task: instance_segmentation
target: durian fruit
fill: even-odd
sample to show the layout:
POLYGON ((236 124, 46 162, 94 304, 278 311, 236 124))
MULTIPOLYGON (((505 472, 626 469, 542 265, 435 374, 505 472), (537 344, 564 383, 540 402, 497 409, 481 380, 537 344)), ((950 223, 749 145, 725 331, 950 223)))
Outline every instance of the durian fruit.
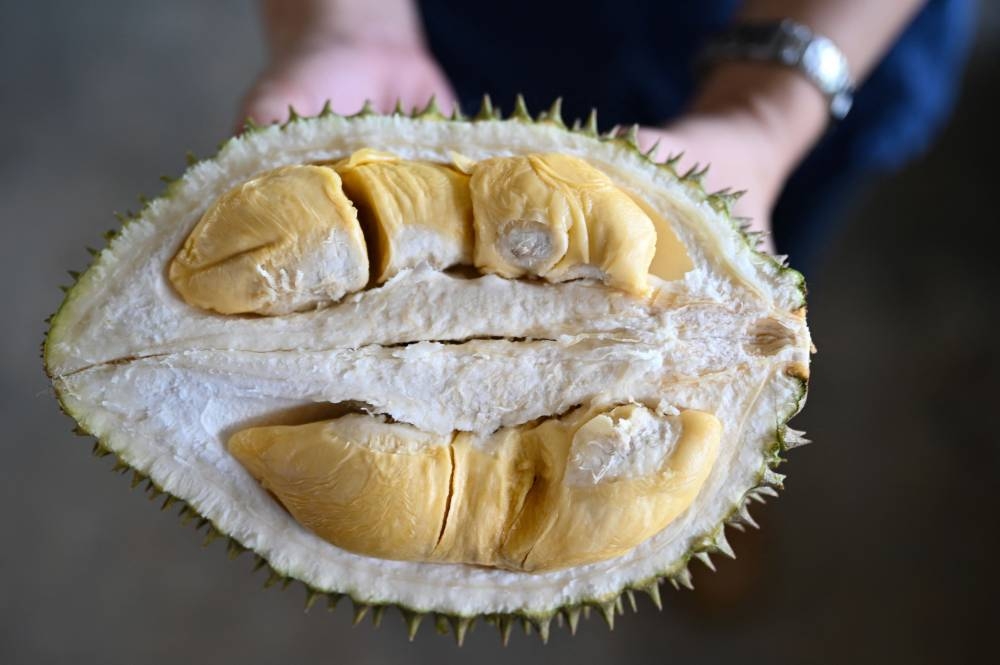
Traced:
POLYGON ((595 117, 567 129, 555 106, 532 120, 521 99, 507 121, 486 101, 475 119, 444 118, 433 105, 416 114, 321 115, 248 131, 226 142, 215 157, 198 161, 125 224, 70 290, 52 322, 44 348, 45 365, 63 409, 134 477, 215 535, 227 536, 232 555, 249 550, 274 571, 267 582, 301 580, 309 606, 321 595, 353 598, 359 619, 368 608, 400 607, 411 637, 427 613, 460 641, 477 617, 495 623, 506 641, 515 619, 547 639, 552 618, 563 617, 574 631, 582 610, 596 606, 608 622, 642 589, 659 605, 659 583, 690 586, 689 559, 731 553, 724 526, 754 525, 746 504, 777 493, 781 452, 806 441, 786 424, 804 403, 811 348, 801 275, 757 249, 730 214, 734 194, 703 192, 700 172, 676 173, 673 161, 657 164, 637 150, 633 132, 597 136, 595 117))

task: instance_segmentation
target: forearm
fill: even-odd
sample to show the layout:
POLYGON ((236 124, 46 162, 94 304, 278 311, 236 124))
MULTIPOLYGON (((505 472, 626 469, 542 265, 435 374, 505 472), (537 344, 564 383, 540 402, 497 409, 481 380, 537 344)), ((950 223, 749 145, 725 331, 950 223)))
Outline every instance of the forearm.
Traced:
MULTIPOLYGON (((778 179, 783 181, 821 136, 828 122, 827 99, 799 72, 776 65, 745 62, 719 63, 704 81, 696 96, 692 109, 696 114, 732 118, 761 130, 772 148, 773 164, 778 179)), ((775 21, 791 19, 832 40, 844 53, 854 79, 862 82, 922 4, 922 0, 747 0, 738 15, 740 21, 775 21)))
POLYGON ((423 44, 420 18, 413 0, 262 0, 263 21, 269 46, 273 57, 279 57, 291 51, 336 41, 350 43, 357 42, 380 43, 394 46, 419 47, 423 44))

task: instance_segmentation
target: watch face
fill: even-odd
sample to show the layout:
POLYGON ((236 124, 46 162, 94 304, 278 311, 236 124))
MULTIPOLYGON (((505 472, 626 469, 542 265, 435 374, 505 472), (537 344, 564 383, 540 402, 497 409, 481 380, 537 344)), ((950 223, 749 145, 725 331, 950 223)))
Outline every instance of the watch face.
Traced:
POLYGON ((802 56, 802 65, 823 91, 829 95, 837 93, 849 85, 849 74, 845 58, 832 42, 826 38, 817 36, 809 43, 802 56))

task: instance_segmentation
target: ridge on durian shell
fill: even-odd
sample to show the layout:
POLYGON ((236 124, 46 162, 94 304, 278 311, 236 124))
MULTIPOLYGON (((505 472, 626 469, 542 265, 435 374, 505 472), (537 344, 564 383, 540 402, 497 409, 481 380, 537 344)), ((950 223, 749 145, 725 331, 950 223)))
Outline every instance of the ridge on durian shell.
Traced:
MULTIPOLYGON (((514 623, 521 623, 526 635, 536 631, 543 642, 548 642, 552 619, 575 635, 581 615, 587 619, 594 607, 613 631, 615 614, 624 614, 624 597, 637 612, 634 591, 644 592, 656 609, 663 610, 659 586, 667 580, 676 588, 694 589, 688 565, 693 556, 714 570, 710 555, 718 553, 734 559, 735 554, 725 535, 726 525, 742 531, 747 526, 759 528, 749 513, 750 502, 765 503, 765 497, 777 497, 785 477, 773 470, 784 461, 780 454, 810 442, 803 433, 787 426, 787 420, 776 425, 776 438, 765 454, 765 464, 755 485, 748 489, 712 533, 698 537, 676 565, 648 579, 626 585, 613 596, 562 607, 547 613, 507 613, 467 616, 415 609, 399 604, 374 602, 339 592, 317 589, 273 567, 266 558, 223 532, 188 503, 164 490, 140 469, 95 438, 92 451, 95 457, 116 456, 110 469, 123 475, 131 472, 131 489, 143 485, 150 501, 163 497, 161 511, 179 506, 177 514, 183 524, 194 524, 195 531, 204 532, 203 548, 218 540, 225 540, 227 557, 232 561, 249 551, 254 557, 253 572, 267 568, 264 589, 280 583, 283 590, 298 580, 305 589, 305 611, 311 610, 322 595, 327 597, 327 610, 334 611, 340 599, 347 595, 354 605, 354 624, 360 623, 370 608, 374 625, 380 625, 385 608, 393 606, 399 610, 410 640, 414 639, 424 618, 433 613, 438 633, 451 633, 460 647, 478 617, 495 626, 503 644, 507 645, 514 623)), ((604 135, 598 133, 597 112, 592 110, 585 121, 575 120, 568 128, 561 118, 561 98, 556 99, 548 111, 541 112, 537 119, 532 118, 521 95, 516 96, 514 110, 505 120, 499 108, 494 107, 489 95, 484 95, 478 113, 467 119, 456 106, 450 120, 456 122, 502 122, 549 123, 567 131, 626 146, 648 162, 662 168, 686 187, 697 200, 708 203, 731 223, 754 253, 774 263, 781 271, 797 274, 801 292, 805 293, 803 277, 785 264, 786 257, 775 258, 757 249, 761 234, 747 231, 731 213, 732 205, 744 192, 721 191, 706 194, 701 183, 709 167, 696 164, 681 176, 675 170, 684 153, 669 156, 662 162, 653 161, 656 146, 644 153, 638 148, 636 124, 621 133, 617 126, 604 135)), ((186 169, 179 178, 161 177, 166 186, 163 196, 151 199, 141 195, 139 212, 113 213, 123 227, 141 218, 158 198, 168 198, 173 188, 201 161, 192 151, 185 152, 186 169)), ((73 282, 59 288, 66 294, 60 306, 45 322, 56 320, 69 298, 71 291, 104 250, 86 249, 92 260, 84 271, 68 271, 73 282)), ((290 105, 288 120, 278 125, 281 130, 300 120, 338 116, 328 100, 316 116, 301 116, 290 105)), ((412 110, 410 117, 423 120, 447 120, 432 96, 425 108, 412 110)), ((365 117, 379 115, 367 99, 360 111, 347 117, 365 117)), ((243 134, 251 134, 268 129, 246 118, 243 134)), ((119 236, 121 229, 111 229, 101 235, 110 248, 119 236)), ((800 410, 807 380, 802 379, 798 401, 788 420, 800 410)), ((94 435, 78 424, 71 432, 87 438, 94 435)), ((46 331, 41 356, 46 359, 50 328, 46 331)), ((398 101, 394 110, 384 115, 406 115, 398 101)), ((75 420, 57 393, 60 410, 75 420)), ((231 137, 219 145, 219 151, 239 137, 231 137)))

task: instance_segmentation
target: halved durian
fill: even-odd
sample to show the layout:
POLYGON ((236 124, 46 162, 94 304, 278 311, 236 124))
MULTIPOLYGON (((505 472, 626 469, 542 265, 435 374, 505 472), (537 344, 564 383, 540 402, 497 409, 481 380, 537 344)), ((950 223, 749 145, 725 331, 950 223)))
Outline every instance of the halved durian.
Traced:
MULTIPOLYGON (((592 124, 567 131, 553 108, 534 124, 519 103, 512 121, 500 121, 487 103, 475 121, 445 121, 432 107, 415 117, 325 114, 247 133, 226 143, 216 157, 199 162, 125 226, 71 290, 52 323, 44 350, 47 369, 64 409, 152 488, 180 499, 238 551, 250 548, 280 576, 301 580, 315 594, 350 595, 358 604, 399 605, 413 630, 425 612, 451 618, 458 638, 479 615, 493 618, 506 636, 514 617, 525 617, 546 637, 550 618, 562 611, 574 628, 582 605, 597 605, 610 621, 623 591, 643 588, 657 600, 660 579, 688 585, 688 558, 730 551, 722 527, 732 519, 751 523, 745 502, 774 493, 782 478, 772 470, 780 451, 804 440, 785 424, 803 403, 810 351, 801 276, 750 247, 728 215, 728 196, 704 194, 696 180, 641 156, 630 138, 595 137, 592 124), (393 217, 399 247, 370 283, 361 257, 370 249, 351 223, 350 196, 323 195, 323 212, 306 224, 295 214, 296 239, 330 227, 342 229, 337 251, 353 252, 350 267, 317 291, 304 279, 278 297, 239 296, 239 305, 226 305, 224 288, 203 302, 190 295, 169 266, 202 240, 197 228, 232 188, 295 171, 330 185, 350 156, 367 149, 393 155, 385 165, 427 164, 433 169, 470 170, 471 212, 490 206, 486 169, 497 157, 522 166, 534 159, 557 174, 565 205, 581 210, 570 225, 504 211, 473 223, 472 245, 449 231, 437 234, 455 249, 446 259, 414 251, 398 232, 420 215, 393 217), (338 498, 363 476, 373 479, 360 504, 349 507, 338 498), (517 220, 540 223, 554 250, 537 253, 530 223, 518 237, 517 220), (503 240, 494 256, 477 252, 491 231, 503 240), (470 260, 480 272, 442 270, 470 260)), ((278 252, 277 269, 295 270, 308 251, 278 252)), ((229 246, 218 265, 244 260, 229 246)), ((437 199, 406 209, 437 211, 437 199)), ((516 178, 492 180, 516 191, 516 178)))

